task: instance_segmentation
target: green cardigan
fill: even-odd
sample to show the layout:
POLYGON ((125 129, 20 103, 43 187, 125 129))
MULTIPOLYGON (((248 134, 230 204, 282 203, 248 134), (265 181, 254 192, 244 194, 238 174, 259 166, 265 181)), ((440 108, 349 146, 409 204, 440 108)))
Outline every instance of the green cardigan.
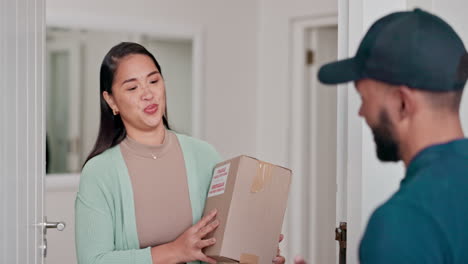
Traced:
MULTIPOLYGON (((84 167, 81 175, 79 189, 75 203, 75 224, 77 260, 79 264, 152 264, 152 260, 150 248, 140 249, 136 225, 133 190, 127 168, 118 144, 88 161, 84 167)), ((212 146, 204 142, 190 137, 177 134, 184 158, 188 181, 190 199, 194 224, 201 219, 214 167, 222 159, 212 146)))

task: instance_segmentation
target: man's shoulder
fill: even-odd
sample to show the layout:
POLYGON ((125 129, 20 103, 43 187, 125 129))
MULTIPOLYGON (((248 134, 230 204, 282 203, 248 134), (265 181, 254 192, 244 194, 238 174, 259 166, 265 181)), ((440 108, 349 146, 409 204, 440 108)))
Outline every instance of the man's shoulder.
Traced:
POLYGON ((401 193, 397 192, 387 201, 376 209, 371 216, 371 221, 374 217, 374 219, 380 221, 386 221, 390 222, 404 220, 399 218, 401 214, 405 214, 405 221, 411 220, 411 216, 416 216, 414 215, 423 216, 429 216, 428 212, 425 212, 424 208, 417 203, 408 199, 406 195, 401 193))
POLYGON ((468 194, 465 190, 468 185, 468 159, 464 159, 456 155, 440 157, 436 162, 432 162, 419 169, 415 174, 409 175, 409 179, 404 179, 398 191, 389 201, 387 207, 392 208, 392 204, 401 205, 401 201, 420 204, 421 206, 431 208, 441 207, 448 203, 453 204, 460 204, 461 200, 468 199, 468 194))
MULTIPOLYGON (((439 152, 430 154, 436 156, 436 158, 432 159, 431 162, 421 162, 425 165, 418 165, 421 167, 416 174, 414 178, 422 182, 426 182, 430 181, 435 182, 439 180, 444 180, 448 179, 440 176, 451 176, 450 180, 455 181, 457 176, 465 176, 468 172, 468 154, 456 149, 452 146, 445 149, 439 152)), ((410 169, 412 165, 410 162, 410 169)))
POLYGON ((371 216, 361 242, 360 251, 360 255, 361 263, 420 263, 422 259, 433 259, 435 260, 443 258, 444 253, 440 244, 445 242, 444 236, 436 221, 432 218, 431 214, 427 212, 419 205, 403 200, 399 196, 395 196, 378 208, 375 211, 371 216), (432 251, 428 254, 428 250, 432 251))

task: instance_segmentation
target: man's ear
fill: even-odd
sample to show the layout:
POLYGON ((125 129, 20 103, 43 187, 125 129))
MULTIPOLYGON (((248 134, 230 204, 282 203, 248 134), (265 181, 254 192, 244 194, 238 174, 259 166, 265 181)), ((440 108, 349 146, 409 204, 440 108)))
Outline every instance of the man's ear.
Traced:
POLYGON ((406 86, 398 86, 397 90, 397 94, 396 94, 398 102, 398 114, 397 119, 402 120, 409 117, 413 115, 417 109, 417 104, 416 95, 414 90, 406 86))
POLYGON ((104 91, 103 94, 103 96, 105 100, 108 105, 112 110, 114 113, 118 113, 120 111, 115 103, 113 96, 106 91, 104 91))

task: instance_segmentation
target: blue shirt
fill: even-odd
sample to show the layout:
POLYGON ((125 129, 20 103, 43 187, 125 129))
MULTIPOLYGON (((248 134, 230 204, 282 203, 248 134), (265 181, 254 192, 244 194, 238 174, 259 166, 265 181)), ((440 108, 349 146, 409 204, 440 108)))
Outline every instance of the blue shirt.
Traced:
POLYGON ((468 263, 468 139, 461 139, 442 144, 429 147, 420 152, 410 163, 398 191, 372 214, 360 246, 360 261, 365 264, 372 263, 468 263))

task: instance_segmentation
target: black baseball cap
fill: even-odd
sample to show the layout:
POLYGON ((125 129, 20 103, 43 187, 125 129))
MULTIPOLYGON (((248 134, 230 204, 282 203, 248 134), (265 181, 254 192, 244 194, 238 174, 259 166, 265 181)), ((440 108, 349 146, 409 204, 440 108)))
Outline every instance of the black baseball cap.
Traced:
POLYGON ((321 67, 318 77, 321 82, 327 84, 337 84, 369 78, 396 85, 405 85, 413 88, 431 91, 451 91, 463 89, 468 77, 468 54, 462 41, 453 28, 440 18, 420 9, 412 11, 392 13, 380 19, 372 25, 362 40, 355 57, 330 63, 321 67))

